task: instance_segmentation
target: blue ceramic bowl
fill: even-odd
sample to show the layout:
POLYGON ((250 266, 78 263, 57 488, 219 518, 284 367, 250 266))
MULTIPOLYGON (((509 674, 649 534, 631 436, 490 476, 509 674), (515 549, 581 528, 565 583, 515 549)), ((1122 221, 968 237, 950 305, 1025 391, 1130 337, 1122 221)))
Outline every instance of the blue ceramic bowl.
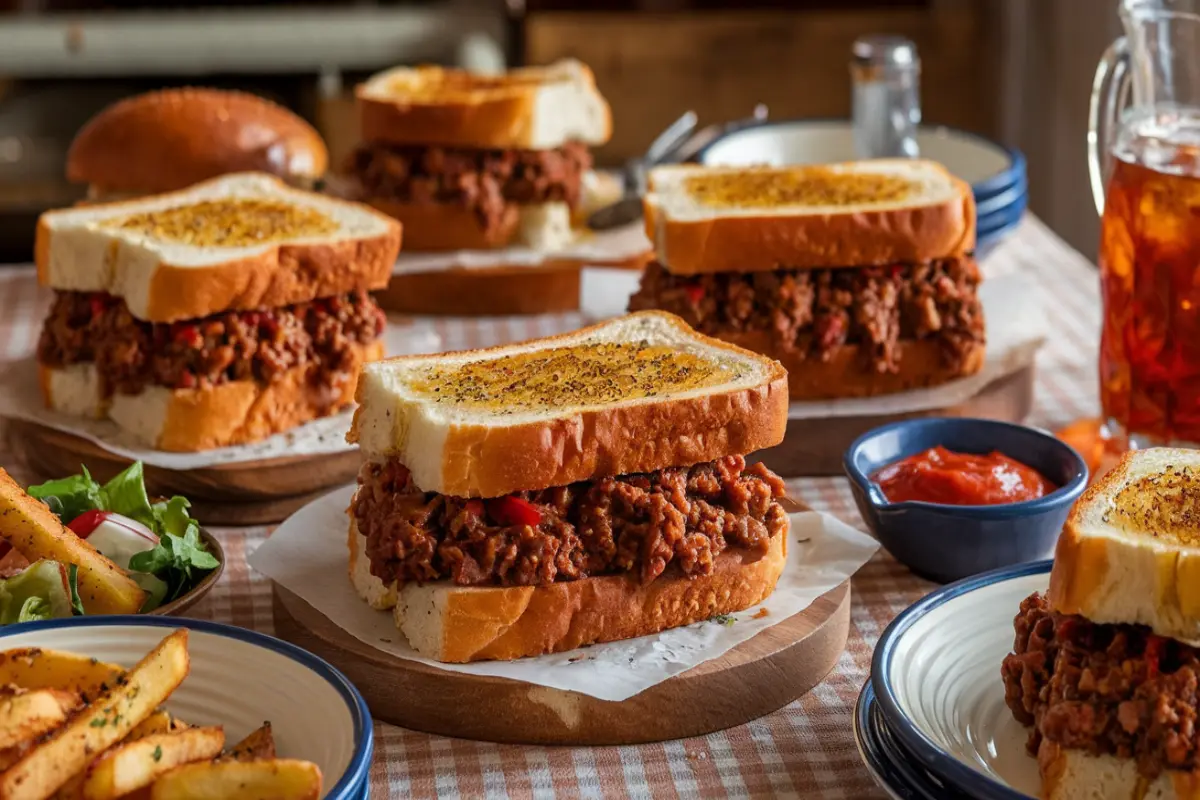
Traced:
POLYGON ((893 423, 867 432, 852 444, 844 456, 844 465, 859 511, 876 538, 894 557, 922 577, 945 583, 1004 566, 1039 560, 1050 556, 1067 515, 1087 484, 1088 472, 1085 462, 1073 448, 1049 434, 1029 427, 991 420, 964 418, 920 418, 893 423), (938 445, 953 451, 979 454, 997 451, 1033 468, 1061 488, 1044 497, 1024 502, 987 506, 958 506, 919 502, 890 503, 869 477, 885 466, 938 445))

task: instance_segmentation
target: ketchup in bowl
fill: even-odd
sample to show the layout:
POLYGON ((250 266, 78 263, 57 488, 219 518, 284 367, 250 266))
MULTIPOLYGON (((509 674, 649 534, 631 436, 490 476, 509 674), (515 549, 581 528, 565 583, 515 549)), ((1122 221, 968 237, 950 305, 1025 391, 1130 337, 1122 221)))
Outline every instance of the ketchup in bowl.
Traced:
POLYGON ((985 455, 953 452, 941 446, 936 446, 882 468, 870 478, 878 485, 889 502, 919 501, 947 505, 997 505, 1038 499, 1059 488, 1034 469, 997 451, 985 455))

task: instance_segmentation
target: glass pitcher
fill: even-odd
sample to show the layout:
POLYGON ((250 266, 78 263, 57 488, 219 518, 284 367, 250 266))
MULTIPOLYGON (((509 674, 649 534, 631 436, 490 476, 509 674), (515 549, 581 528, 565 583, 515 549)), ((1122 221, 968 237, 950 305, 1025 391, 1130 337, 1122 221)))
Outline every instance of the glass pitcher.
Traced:
POLYGON ((1200 447, 1200 0, 1121 0, 1120 14, 1126 35, 1112 44, 1098 67, 1093 88, 1088 138, 1091 185, 1101 220, 1100 264, 1104 310, 1099 363, 1101 401, 1104 417, 1117 446, 1137 448, 1165 444, 1200 447))

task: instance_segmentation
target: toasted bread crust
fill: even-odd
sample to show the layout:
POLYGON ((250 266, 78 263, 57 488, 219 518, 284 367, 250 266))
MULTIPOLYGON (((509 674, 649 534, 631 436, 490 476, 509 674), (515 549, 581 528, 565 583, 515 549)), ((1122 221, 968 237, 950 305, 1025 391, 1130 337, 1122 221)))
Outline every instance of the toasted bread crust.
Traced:
POLYGON ((951 178, 959 194, 953 200, 938 204, 879 211, 791 216, 763 215, 725 216, 687 221, 670 219, 647 202, 645 220, 647 235, 655 244, 658 258, 670 272, 680 275, 733 271, 738 272, 770 271, 782 268, 808 269, 914 263, 964 255, 974 251, 976 235, 974 198, 970 186, 956 178, 951 178))
MULTIPOLYGON (((356 91, 361 136, 364 141, 398 144, 437 145, 489 149, 529 149, 532 142, 536 99, 540 84, 513 82, 501 89, 456 90, 453 95, 428 99, 371 97, 361 85, 356 91)), ((433 84, 448 72, 457 72, 433 66, 416 68, 433 84)), ((611 137, 611 111, 606 107, 604 139, 611 137)), ((590 69, 580 65, 586 80, 594 86, 594 78, 590 69)))
MULTIPOLYGON (((382 234, 338 241, 304 243, 282 242, 252 256, 203 267, 184 267, 162 261, 152 273, 146 312, 139 317, 150 322, 167 322, 198 318, 229 310, 285 306, 362 289, 380 289, 386 286, 400 249, 402 227, 393 219, 360 205, 363 212, 373 214, 387 225, 382 234)), ((35 240, 35 259, 40 283, 48 286, 52 231, 45 217, 39 219, 35 240)), ((110 248, 110 259, 119 259, 120 242, 110 248)))
MULTIPOLYGON (((442 448, 442 481, 439 487, 421 487, 450 495, 493 497, 524 490, 567 485, 577 481, 706 462, 732 454, 746 454, 781 443, 787 424, 788 395, 786 370, 777 362, 772 364, 768 376, 756 385, 656 403, 582 411, 569 417, 502 427, 462 424, 451 427, 442 448)), ((679 319, 663 313, 691 336, 715 347, 757 358, 762 357, 736 346, 697 334, 679 319)), ((359 404, 347 440, 358 443, 363 396, 361 386, 355 397, 359 404)), ((550 349, 560 340, 586 334, 588 327, 573 332, 538 340, 550 349)), ((471 351, 466 354, 484 356, 504 346, 471 351)))
MULTIPOLYGON (((167 391, 153 387, 147 391, 166 394, 162 426, 147 443, 165 451, 192 452, 258 441, 323 416, 329 408, 344 408, 352 402, 357 372, 365 362, 381 358, 384 353, 383 343, 379 341, 363 346, 352 346, 358 360, 349 379, 334 387, 314 387, 309 383, 306 368, 291 369, 280 379, 265 386, 252 380, 234 381, 207 388, 167 391)), ((149 394, 137 395, 115 395, 109 409, 111 415, 113 405, 129 404, 134 414, 143 411, 138 404, 149 394)), ((46 406, 54 408, 46 367, 39 365, 40 381, 46 406)))
POLYGON ((472 210, 456 203, 408 203, 382 198, 368 198, 364 201, 376 210, 397 220, 404 226, 406 250, 418 252, 435 252, 469 250, 486 250, 500 248, 515 244, 520 230, 520 208, 514 204, 507 204, 504 209, 502 221, 490 230, 485 230, 472 210))
MULTIPOLYGON (((406 619, 405 610, 413 605, 414 593, 444 592, 446 596, 440 619, 434 623, 441 632, 438 652, 422 652, 425 656, 452 663, 488 660, 508 660, 570 650, 593 643, 621 640, 650 634, 748 608, 766 599, 773 591, 786 562, 788 530, 773 539, 765 556, 752 560, 746 551, 728 550, 716 557, 712 575, 687 578, 669 573, 646 584, 629 575, 594 577, 536 587, 458 587, 447 584, 407 585, 401 589, 396 612, 398 627, 407 634, 413 625, 429 625, 429 621, 406 619)), ((351 537, 359 535, 351 518, 351 537)))
POLYGON ((1123 759, 1108 755, 1095 756, 1081 750, 1066 749, 1044 738, 1037 753, 1038 764, 1042 782, 1041 797, 1045 800, 1089 800, 1100 797, 1116 800, 1200 800, 1200 774, 1167 768, 1151 782, 1139 774, 1135 758, 1123 759))
POLYGON ((938 343, 921 340, 902 340, 898 342, 897 354, 899 369, 893 373, 877 373, 869 364, 861 345, 841 345, 827 361, 802 357, 798 351, 778 347, 768 331, 722 333, 720 338, 746 349, 766 355, 782 363, 787 371, 789 396, 792 401, 869 397, 934 386, 978 373, 984 365, 986 348, 983 343, 976 344, 964 358, 961 368, 946 367, 938 343))
POLYGON ((149 194, 175 190, 227 173, 243 171, 264 171, 289 180, 310 181, 320 177, 327 170, 328 154, 324 142, 314 128, 291 111, 253 94, 200 88, 184 88, 151 92, 116 102, 91 119, 74 138, 67 156, 67 178, 73 182, 90 184, 108 192, 129 192, 149 194))
POLYGON ((375 294, 377 300, 384 309, 406 314, 463 316, 510 316, 566 312, 578 310, 580 302, 581 268, 577 263, 548 262, 543 265, 450 270, 431 272, 403 272, 393 275, 387 288, 375 294))
POLYGON ((1148 625, 1156 634, 1200 645, 1200 550, 1193 546, 1182 546, 1158 537, 1158 531, 1148 531, 1143 535, 1107 535, 1089 530, 1087 517, 1095 508, 1107 505, 1115 491, 1126 483, 1138 456, 1155 450, 1127 452, 1118 464, 1089 487, 1072 509, 1057 544, 1047 599, 1051 607, 1062 614, 1079 614, 1099 623, 1123 623, 1148 625))

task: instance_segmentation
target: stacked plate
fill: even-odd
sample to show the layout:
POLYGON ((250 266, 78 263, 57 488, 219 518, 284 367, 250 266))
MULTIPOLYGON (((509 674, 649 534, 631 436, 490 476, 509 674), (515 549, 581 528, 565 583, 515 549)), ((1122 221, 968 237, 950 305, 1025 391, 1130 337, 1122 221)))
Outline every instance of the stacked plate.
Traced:
MULTIPOLYGON (((1015 229, 1026 209, 1028 194, 1025 158, 1020 152, 971 133, 944 127, 921 127, 917 137, 921 156, 944 164, 949 170, 972 186, 977 206, 977 255, 982 257, 1015 229)), ((696 159, 708 165, 732 165, 826 163, 855 160, 851 122, 838 120, 791 120, 754 122, 732 128, 717 137, 696 154, 696 159)))
POLYGON ((903 612, 885 631, 875 650, 871 677, 861 693, 855 716, 855 732, 862 758, 876 778, 892 797, 910 800, 985 798, 992 800, 1021 800, 1038 796, 1040 784, 1036 760, 1026 752, 1027 729, 1016 720, 1006 704, 1000 664, 1011 651, 1014 639, 1013 619, 1026 596, 1047 590, 1051 560, 985 573, 942 588, 903 612))

